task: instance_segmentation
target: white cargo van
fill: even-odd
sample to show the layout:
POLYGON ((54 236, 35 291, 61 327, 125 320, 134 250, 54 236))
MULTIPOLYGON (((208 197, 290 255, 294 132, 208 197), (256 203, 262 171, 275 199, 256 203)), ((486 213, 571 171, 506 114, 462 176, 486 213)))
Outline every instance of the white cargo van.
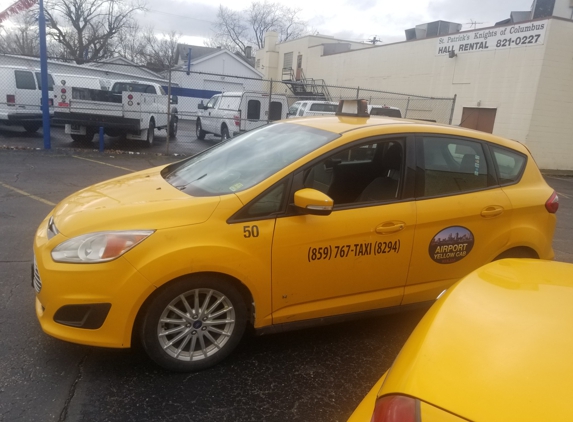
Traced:
POLYGON ((289 107, 288 115, 289 118, 294 117, 315 116, 326 115, 334 115, 336 112, 338 107, 338 103, 334 102, 324 101, 297 101, 289 107))
POLYGON ((204 139, 207 134, 212 134, 220 137, 224 140, 266 124, 271 121, 280 120, 286 118, 288 105, 285 94, 273 94, 272 97, 267 93, 244 91, 246 92, 228 92, 215 95, 205 105, 201 102, 198 106, 198 115, 196 123, 196 135, 198 139, 204 139))
MULTIPOLYGON (((40 69, 17 66, 0 66, 0 123, 6 125, 23 127, 26 131, 31 133, 35 132, 42 127, 41 94, 41 80, 40 69)), ((54 80, 50 74, 48 74, 48 90, 53 91, 54 80)), ((52 104, 52 98, 49 99, 50 107, 52 104)))

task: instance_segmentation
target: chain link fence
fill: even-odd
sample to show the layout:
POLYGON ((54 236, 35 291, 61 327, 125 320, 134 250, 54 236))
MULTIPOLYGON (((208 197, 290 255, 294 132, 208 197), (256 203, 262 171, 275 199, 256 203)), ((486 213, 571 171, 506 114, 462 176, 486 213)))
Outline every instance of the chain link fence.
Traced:
MULTIPOLYGON (((215 138, 230 136, 276 120, 288 118, 289 108, 296 102, 309 101, 324 101, 336 103, 343 99, 366 99, 372 105, 400 108, 403 118, 420 119, 450 124, 456 98, 436 98, 383 91, 360 87, 347 87, 328 85, 321 81, 311 79, 278 81, 261 79, 246 63, 240 71, 246 75, 235 75, 178 67, 162 72, 155 72, 120 58, 80 65, 60 60, 48 60, 50 115, 53 135, 78 144, 100 140, 106 143, 112 138, 117 149, 122 143, 131 146, 136 142, 149 146, 160 140, 166 140, 167 150, 171 141, 189 143, 206 137, 215 138), (224 98, 215 97, 224 92, 224 98)), ((42 124, 40 62, 37 57, 0 55, 0 123, 31 134, 41 130, 42 124)), ((6 134, 0 131, 0 138, 6 134)))

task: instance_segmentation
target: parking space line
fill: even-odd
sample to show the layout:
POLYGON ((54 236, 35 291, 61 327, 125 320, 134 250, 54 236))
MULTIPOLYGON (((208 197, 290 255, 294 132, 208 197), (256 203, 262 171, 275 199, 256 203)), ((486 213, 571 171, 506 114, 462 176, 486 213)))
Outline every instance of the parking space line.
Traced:
POLYGON ((131 169, 103 162, 82 157, 72 155, 73 158, 81 159, 84 160, 100 164, 105 165, 132 172, 135 172, 136 170, 131 169))
POLYGON ((564 194, 560 192, 557 192, 558 195, 563 197, 567 199, 571 199, 569 196, 564 194))
POLYGON ((56 204, 52 202, 26 192, 17 188, 5 184, 1 182, 0 181, 0 186, 1 186, 16 192, 22 195, 36 200, 43 203, 51 206, 55 206, 56 204))

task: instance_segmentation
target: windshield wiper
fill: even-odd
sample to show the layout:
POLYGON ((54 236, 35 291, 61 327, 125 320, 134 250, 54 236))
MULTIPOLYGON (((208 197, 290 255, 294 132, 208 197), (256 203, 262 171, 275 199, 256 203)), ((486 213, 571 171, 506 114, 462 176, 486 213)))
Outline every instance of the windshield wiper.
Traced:
POLYGON ((205 177, 206 175, 207 177, 207 173, 206 173, 201 176, 183 185, 175 186, 177 189, 181 190, 185 189, 188 185, 205 177))

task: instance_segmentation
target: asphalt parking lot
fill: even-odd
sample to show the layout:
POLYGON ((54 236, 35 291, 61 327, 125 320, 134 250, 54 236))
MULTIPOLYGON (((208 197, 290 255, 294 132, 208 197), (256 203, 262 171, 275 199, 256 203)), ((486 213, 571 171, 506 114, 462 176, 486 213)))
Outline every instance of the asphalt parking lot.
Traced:
MULTIPOLYGON (((66 343, 49 337, 42 333, 34 313, 34 291, 30 285, 31 246, 36 227, 56 203, 75 191, 96 182, 176 160, 182 156, 191 155, 214 144, 216 139, 196 140, 192 124, 180 125, 178 138, 168 146, 158 131, 155 145, 147 149, 134 142, 117 142, 106 137, 106 152, 98 153, 96 144, 77 146, 58 128, 52 128, 52 150, 44 151, 41 133, 31 136, 12 128, 0 129, 0 316, 0 421, 323 421, 345 421, 370 387, 390 365, 404 342, 423 314, 423 310, 283 334, 246 338, 230 358, 212 369, 192 374, 173 374, 158 368, 137 348, 130 350, 100 349, 66 343)), ((561 196, 554 246, 557 260, 573 263, 573 178, 551 175, 546 180, 561 196)))

